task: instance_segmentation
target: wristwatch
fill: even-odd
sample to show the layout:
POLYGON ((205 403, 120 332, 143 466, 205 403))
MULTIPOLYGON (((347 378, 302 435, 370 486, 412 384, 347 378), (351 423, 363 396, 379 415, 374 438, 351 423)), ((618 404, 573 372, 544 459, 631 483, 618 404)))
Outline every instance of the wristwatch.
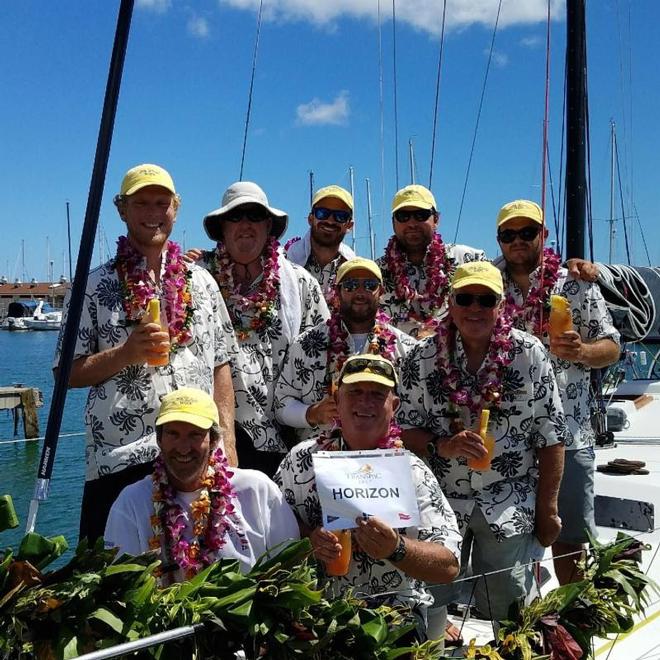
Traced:
POLYGON ((406 557, 407 551, 404 535, 398 534, 398 541, 396 546, 394 550, 386 559, 391 562, 396 563, 401 561, 406 557))
POLYGON ((439 435, 434 435, 428 442, 426 447, 428 456, 430 458, 434 457, 438 455, 437 448, 437 443, 439 439, 439 435))

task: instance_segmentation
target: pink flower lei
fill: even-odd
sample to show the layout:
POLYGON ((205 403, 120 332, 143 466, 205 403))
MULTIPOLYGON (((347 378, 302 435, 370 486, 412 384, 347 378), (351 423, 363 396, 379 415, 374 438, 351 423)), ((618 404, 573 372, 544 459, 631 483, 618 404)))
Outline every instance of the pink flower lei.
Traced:
POLYGON ((274 315, 274 311, 280 288, 279 273, 279 244, 275 238, 271 236, 266 243, 261 258, 263 276, 256 289, 246 295, 240 294, 233 278, 234 263, 229 255, 223 242, 219 241, 215 251, 211 253, 210 264, 210 271, 217 281, 228 310, 238 340, 245 340, 252 331, 261 331, 268 326, 274 315), (248 326, 241 325, 241 316, 249 312, 254 313, 248 326))
MULTIPOLYGON (((389 449, 393 448, 398 449, 403 448, 403 443, 401 439, 401 429, 393 417, 389 424, 388 430, 385 436, 380 439, 377 444, 376 449, 389 449)), ((321 450, 326 451, 339 451, 341 448, 341 443, 342 437, 341 432, 341 428, 337 427, 329 431, 325 431, 320 434, 317 440, 321 450)))
POLYGON ((176 492, 169 482, 163 459, 159 456, 156 460, 152 477, 154 515, 150 517, 153 535, 149 542, 150 549, 160 553, 163 546, 188 579, 218 559, 218 551, 226 544, 226 535, 229 528, 229 518, 235 515, 233 500, 236 496, 230 481, 232 474, 228 466, 227 460, 221 449, 217 449, 210 458, 202 489, 196 500, 192 502, 190 514, 193 524, 193 541, 188 541, 182 537, 186 526, 186 519, 182 508, 175 498, 176 492))
POLYGON ((456 328, 451 318, 447 317, 438 323, 436 338, 437 355, 436 362, 443 390, 449 391, 450 402, 457 406, 466 406, 474 416, 484 407, 498 407, 502 394, 502 378, 504 370, 513 360, 513 342, 511 336, 511 321, 506 314, 501 313, 496 321, 491 337, 488 351, 483 365, 478 373, 474 390, 463 383, 463 375, 453 359, 456 343, 456 328))
POLYGON ((428 247, 423 262, 423 268, 426 275, 426 283, 423 291, 418 291, 412 288, 406 270, 406 258, 399 246, 397 236, 391 236, 385 251, 385 263, 392 276, 395 286, 394 293, 398 301, 405 304, 406 310, 399 315, 399 320, 413 319, 422 322, 434 317, 444 304, 448 292, 449 278, 454 268, 453 261, 447 256, 446 247, 440 235, 436 233, 428 247), (420 312, 418 313, 412 309, 413 302, 418 302, 420 312))
POLYGON ((175 242, 168 241, 165 253, 164 266, 160 284, 160 295, 155 283, 149 275, 145 267, 145 257, 135 249, 126 236, 119 236, 117 243, 117 253, 112 266, 118 271, 123 292, 122 303, 128 321, 136 323, 142 318, 147 308, 148 301, 159 296, 163 301, 168 323, 172 352, 190 340, 194 309, 192 303, 190 280, 192 275, 183 258, 179 247, 175 242))
MULTIPOLYGON (((339 311, 333 311, 330 317, 326 322, 329 332, 329 338, 327 350, 327 364, 326 371, 330 378, 329 389, 332 389, 333 377, 338 375, 344 363, 349 356, 348 332, 343 325, 339 311)), ((368 346, 365 352, 380 355, 393 362, 396 358, 396 336, 388 327, 389 317, 383 312, 378 309, 374 326, 368 337, 368 346)))
POLYGON ((543 260, 541 265, 540 282, 529 291, 526 299, 522 305, 518 305, 511 294, 507 295, 505 303, 505 313, 515 320, 517 327, 524 329, 531 326, 533 334, 538 337, 542 337, 546 333, 548 325, 550 296, 558 279, 561 262, 559 255, 549 248, 544 248, 543 253, 543 260))

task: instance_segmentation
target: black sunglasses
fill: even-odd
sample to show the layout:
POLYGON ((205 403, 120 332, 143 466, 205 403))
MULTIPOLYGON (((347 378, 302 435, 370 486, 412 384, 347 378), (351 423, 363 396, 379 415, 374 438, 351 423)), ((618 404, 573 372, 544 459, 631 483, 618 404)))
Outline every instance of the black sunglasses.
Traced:
POLYGON ((509 229, 505 229, 498 232, 498 239, 501 243, 508 244, 512 243, 516 237, 520 237, 524 242, 532 242, 539 234, 541 229, 540 226, 528 226, 517 230, 509 229))
POLYGON ((393 214, 396 221, 402 223, 408 222, 411 218, 418 222, 423 222, 429 219, 434 213, 434 209, 417 209, 413 210, 398 210, 393 214))
POLYGON ((340 224, 344 224, 351 220, 352 214, 350 211, 331 209, 323 207, 313 207, 312 212, 316 220, 322 221, 327 220, 330 216, 334 217, 335 221, 340 224))
POLYGON ((271 216, 263 210, 259 209, 250 209, 248 210, 238 210, 228 214, 224 218, 225 221, 232 223, 238 223, 244 218, 251 223, 259 223, 264 222, 270 218, 271 216))
POLYGON ((396 381, 396 377, 393 366, 384 361, 376 360, 371 360, 356 358, 345 362, 342 372, 342 376, 364 372, 377 374, 396 381))
POLYGON ((469 307, 475 301, 483 308, 491 309, 495 307, 499 301, 499 297, 495 294, 480 294, 458 293, 453 296, 455 304, 462 307, 469 307))
POLYGON ((377 290, 380 285, 380 280, 373 278, 364 279, 352 278, 347 278, 341 282, 339 286, 344 290, 348 292, 353 292, 362 286, 367 292, 373 292, 377 290))

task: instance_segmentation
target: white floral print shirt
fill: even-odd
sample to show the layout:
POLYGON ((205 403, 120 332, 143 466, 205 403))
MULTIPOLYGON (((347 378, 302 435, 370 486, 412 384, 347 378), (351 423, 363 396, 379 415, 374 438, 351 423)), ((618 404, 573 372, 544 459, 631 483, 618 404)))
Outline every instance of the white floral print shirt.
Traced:
MULTIPOLYGON (((392 274, 387 267, 385 256, 379 258, 377 262, 382 271, 385 291, 381 298, 380 306, 383 311, 390 316, 391 324, 406 333, 416 336, 420 328, 420 322, 414 319, 406 319, 407 314, 410 310, 419 313, 418 303, 398 298, 395 292, 395 283, 392 274)), ((481 250, 464 245, 456 244, 445 244, 446 254, 453 263, 454 268, 459 265, 474 261, 481 261, 486 259, 485 253, 481 250)), ((422 291, 426 285, 426 273, 423 265, 414 264, 406 260, 405 266, 410 285, 415 291, 422 291)), ((437 312, 437 319, 446 316, 446 304, 437 312)))
MULTIPOLYGON (((162 367, 131 365, 122 369, 109 379, 90 388, 85 411, 86 442, 86 479, 90 480, 154 459, 157 454, 155 435, 155 421, 162 396, 183 386, 197 387, 213 395, 214 368, 228 362, 230 352, 235 350, 235 341, 230 319, 216 283, 208 273, 196 266, 190 264, 192 305, 194 309, 191 340, 170 355, 170 364, 162 367)), ((122 287, 111 260, 89 273, 75 350, 74 359, 92 355, 123 344, 131 331, 122 304, 122 287)), ((54 367, 59 363, 63 328, 56 349, 54 367)), ((68 309, 70 290, 64 304, 68 309)))
MULTIPOLYGON (((294 402, 299 401, 308 406, 321 400, 327 393, 331 380, 338 375, 329 373, 327 359, 329 340, 329 329, 327 323, 323 322, 297 337, 289 347, 281 368, 275 391, 275 399, 274 404, 276 417, 294 402)), ((392 326, 387 324, 387 328, 394 336, 395 367, 415 344, 416 340, 392 326)), ((307 439, 323 430, 319 427, 311 427, 307 426, 296 429, 299 440, 307 439)), ((349 333, 347 338, 348 356, 358 352, 353 336, 349 333)), ((370 332, 365 341, 365 350, 375 335, 370 332)))
MULTIPOLYGON (((252 438, 255 448, 260 451, 285 453, 288 449, 280 433, 280 426, 274 416, 273 405, 275 386, 289 344, 294 336, 288 336, 283 328, 282 295, 298 296, 301 315, 300 326, 295 334, 299 334, 323 321, 330 316, 318 282, 303 268, 290 262, 280 253, 280 269, 288 266, 294 270, 298 291, 281 293, 275 301, 275 319, 260 331, 251 331, 245 339, 237 338, 237 351, 231 354, 232 376, 236 401, 236 419, 252 438)), ((239 317, 242 326, 247 327, 254 316, 254 310, 236 310, 230 298, 228 304, 231 313, 239 317)), ((199 263, 202 267, 209 262, 210 253, 206 253, 199 263)), ((261 280, 261 275, 251 286, 255 289, 261 280)))
MULTIPOLYGON (((359 597, 382 595, 384 601, 393 604, 429 606, 434 602, 423 582, 410 577, 386 560, 376 560, 360 550, 354 542, 352 558, 348 574, 340 577, 325 577, 334 596, 338 597, 349 588, 359 597)), ((419 508, 421 526, 399 529, 402 536, 443 545, 460 561, 460 547, 461 539, 454 514, 443 494, 437 481, 428 468, 419 458, 411 454, 410 462, 419 508)), ((286 456, 274 477, 274 481, 280 486, 285 498, 300 520, 312 529, 322 525, 322 512, 316 488, 312 456, 321 446, 316 439, 310 439, 295 446, 286 456)), ((342 439, 337 438, 338 449, 347 449, 342 439)), ((319 566, 319 574, 324 575, 323 566, 319 566)))
MULTIPOLYGON (((564 414, 571 434, 565 446, 568 451, 594 446, 595 436, 591 422, 591 414, 593 395, 590 385, 591 368, 583 364, 560 359, 550 353, 563 406, 564 414)), ((559 276, 551 293, 564 295, 570 302, 575 330, 579 333, 583 341, 588 342, 607 338, 620 345, 620 335, 614 327, 604 299, 597 285, 569 277, 567 269, 562 267, 559 271, 559 276)), ((523 293, 513 279, 504 270, 503 275, 506 295, 510 295, 518 306, 523 306, 523 293)), ((532 333, 534 329, 531 322, 527 324, 522 316, 517 316, 513 320, 515 327, 532 333)), ((530 276, 531 287, 537 286, 541 275, 539 266, 530 276)), ((546 331, 541 339, 545 347, 549 349, 549 336, 546 331)))
MULTIPOLYGON (((536 449, 567 442, 568 434, 554 372, 546 351, 538 340, 529 334, 512 329, 514 359, 504 371, 501 405, 491 412, 489 430, 495 437, 495 448, 490 470, 482 472, 471 470, 464 458, 445 459, 433 454, 429 459, 429 464, 454 510, 461 530, 466 530, 474 506, 479 506, 497 538, 532 532, 534 528, 536 491, 538 483, 536 449)), ((418 341, 401 365, 401 406, 396 416, 403 428, 422 427, 440 436, 452 436, 450 425, 457 413, 466 428, 476 428, 477 421, 463 406, 457 410, 450 402, 436 369, 437 349, 435 336, 418 341)), ((477 382, 474 376, 467 371, 467 358, 457 332, 456 361, 466 384, 477 382)))

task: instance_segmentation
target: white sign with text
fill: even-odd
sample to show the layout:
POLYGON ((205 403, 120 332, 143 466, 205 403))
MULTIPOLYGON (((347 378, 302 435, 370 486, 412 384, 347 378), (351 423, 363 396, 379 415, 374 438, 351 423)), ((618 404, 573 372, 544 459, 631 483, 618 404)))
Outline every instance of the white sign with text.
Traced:
POLYGON ((330 530, 355 528, 357 517, 375 516, 394 528, 419 526, 419 510, 412 475, 409 452, 399 449, 388 450, 316 452, 313 456, 316 484, 323 515, 323 526, 330 530))

